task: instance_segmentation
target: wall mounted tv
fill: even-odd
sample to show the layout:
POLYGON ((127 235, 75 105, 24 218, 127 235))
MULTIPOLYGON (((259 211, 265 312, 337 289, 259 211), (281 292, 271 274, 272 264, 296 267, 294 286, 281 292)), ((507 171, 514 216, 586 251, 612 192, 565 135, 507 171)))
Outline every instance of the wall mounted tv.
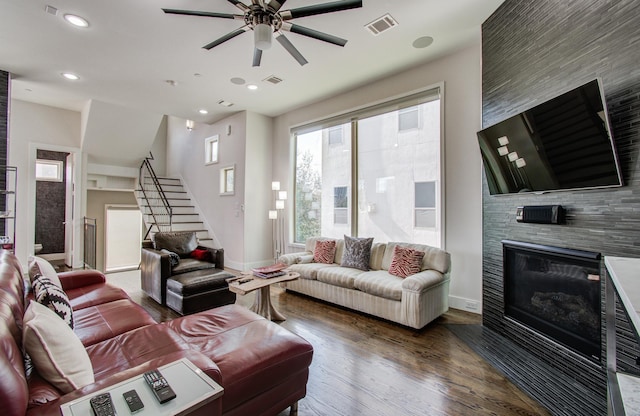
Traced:
POLYGON ((544 193, 542 192, 622 186, 623 181, 607 115, 606 104, 600 83, 597 79, 482 130, 477 133, 489 190, 492 195, 526 192, 544 193))

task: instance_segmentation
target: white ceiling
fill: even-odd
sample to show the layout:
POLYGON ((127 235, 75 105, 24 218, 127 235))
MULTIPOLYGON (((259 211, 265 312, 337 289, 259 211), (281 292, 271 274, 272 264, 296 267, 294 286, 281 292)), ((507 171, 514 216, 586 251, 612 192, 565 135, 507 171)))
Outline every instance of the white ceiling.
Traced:
MULTIPOLYGON (((276 42, 263 55, 261 68, 252 68, 253 33, 245 33, 207 52, 202 46, 242 26, 243 21, 163 14, 161 8, 199 10, 238 14, 239 10, 226 0, 0 0, 0 69, 12 73, 12 98, 81 111, 91 99, 159 114, 166 114, 210 123, 238 111, 247 110, 270 116, 276 116, 298 107, 365 84, 398 71, 427 62, 478 40, 481 24, 504 0, 364 0, 363 8, 290 20, 297 24, 348 39, 344 48, 288 32, 287 36, 310 63, 302 67, 276 42), (388 13, 398 22, 398 26, 378 36, 371 35, 363 26, 388 13), (62 17, 65 12, 84 16, 90 23, 90 28, 80 29, 67 24, 62 17), (412 41, 423 36, 434 37, 433 45, 423 49, 412 48, 412 41), (235 76, 260 86, 256 92, 230 82, 235 76), (65 71, 76 72, 82 79, 73 82, 63 79, 60 74, 65 71), (276 85, 261 81, 272 74, 284 80, 276 85), (44 11, 47 4, 57 8, 59 13, 54 16, 44 11), (226 108, 217 104, 221 99, 233 102, 234 106, 226 108), (197 114, 202 107, 208 110, 208 115, 197 114), (167 80, 177 81, 172 87, 167 80)), ((282 10, 322 3, 330 0, 288 0, 282 10)))

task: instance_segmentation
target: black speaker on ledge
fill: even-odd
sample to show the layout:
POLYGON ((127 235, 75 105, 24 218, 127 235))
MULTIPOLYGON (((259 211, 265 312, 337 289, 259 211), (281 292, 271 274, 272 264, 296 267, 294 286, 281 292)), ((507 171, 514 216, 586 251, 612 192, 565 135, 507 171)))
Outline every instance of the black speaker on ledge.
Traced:
POLYGON ((516 218, 517 222, 547 224, 565 224, 565 216, 566 210, 560 205, 544 205, 542 206, 529 206, 517 207, 516 212, 516 218))

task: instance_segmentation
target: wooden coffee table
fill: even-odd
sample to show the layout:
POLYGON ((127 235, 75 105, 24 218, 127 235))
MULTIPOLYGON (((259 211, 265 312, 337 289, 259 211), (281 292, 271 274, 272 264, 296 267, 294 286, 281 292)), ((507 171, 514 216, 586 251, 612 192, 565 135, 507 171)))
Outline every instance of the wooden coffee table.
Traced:
POLYGON ((271 302, 270 293, 270 288, 272 284, 299 279, 299 273, 293 272, 288 272, 284 275, 272 278, 264 278, 256 277, 248 271, 235 278, 228 279, 229 285, 229 290, 237 294, 244 295, 258 289, 260 289, 257 293, 253 304, 250 309, 254 312, 264 317, 273 321, 283 321, 287 319, 279 312, 275 309, 271 302))

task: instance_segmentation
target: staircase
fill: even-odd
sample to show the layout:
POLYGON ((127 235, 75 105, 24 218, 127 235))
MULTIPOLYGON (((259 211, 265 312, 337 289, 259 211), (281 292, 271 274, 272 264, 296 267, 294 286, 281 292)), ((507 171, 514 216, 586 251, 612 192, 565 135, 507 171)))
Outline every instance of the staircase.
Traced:
POLYGON ((213 241, 183 185, 180 179, 157 177, 150 164, 151 156, 144 161, 140 169, 139 185, 135 192, 137 201, 143 215, 146 231, 144 239, 149 239, 152 234, 161 231, 195 231, 200 245, 213 247, 213 241))

